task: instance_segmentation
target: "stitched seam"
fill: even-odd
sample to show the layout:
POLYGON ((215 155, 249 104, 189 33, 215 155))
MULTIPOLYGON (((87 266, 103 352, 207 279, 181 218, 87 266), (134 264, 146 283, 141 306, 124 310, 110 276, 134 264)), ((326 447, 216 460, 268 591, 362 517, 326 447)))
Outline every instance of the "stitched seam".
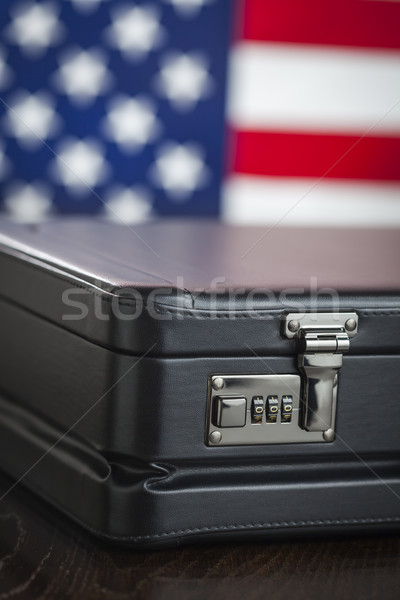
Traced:
POLYGON ((400 517, 367 517, 369 518, 353 519, 323 520, 310 520, 294 521, 272 522, 251 524, 229 525, 216 526, 197 528, 191 528, 150 535, 130 537, 124 538, 134 540, 155 539, 164 537, 180 535, 184 534, 210 532, 250 529, 275 529, 280 528, 303 527, 318 526, 341 525, 350 524, 348 525, 381 523, 400 522, 400 517))
MULTIPOLYGON (((148 540, 152 540, 172 538, 183 535, 219 532, 258 530, 284 529, 308 527, 323 527, 341 525, 364 525, 400 523, 400 517, 376 517, 355 519, 319 520, 287 521, 250 524, 228 525, 190 528, 148 535, 134 536, 117 536, 107 535, 108 538, 116 540, 138 542, 148 540)), ((89 527, 74 517, 73 518, 87 528, 89 527)), ((92 529, 93 533, 97 531, 92 529)))
POLYGON ((388 311, 383 310, 379 311, 380 310, 362 311, 357 310, 357 314, 364 316, 399 316, 400 314, 400 310, 386 310, 388 311))
MULTIPOLYGON (((95 528, 91 527, 71 513, 63 507, 59 507, 61 511, 70 516, 73 520, 94 533, 110 539, 122 541, 127 541, 138 542, 148 540, 153 540, 173 538, 177 536, 192 534, 200 534, 205 533, 256 530, 287 529, 294 528, 323 527, 341 525, 364 525, 400 523, 400 516, 388 517, 374 517, 328 520, 329 519, 292 521, 257 523, 200 527, 196 527, 169 531, 158 534, 154 534, 134 536, 123 536, 106 534, 95 528)), ((48 501, 54 505, 54 501, 45 494, 40 494, 48 499, 48 501)))
MULTIPOLYGON (((252 313, 235 312, 235 311, 226 314, 220 313, 208 313, 210 312, 200 310, 195 313, 191 311, 172 310, 161 308, 161 305, 157 304, 157 312, 164 314, 168 314, 190 318, 197 318, 201 317, 205 319, 232 319, 233 315, 235 318, 254 319, 254 315, 265 314, 265 316, 270 316, 274 318, 286 310, 283 306, 281 309, 264 309, 256 310, 252 313)), ((365 316, 400 316, 400 310, 382 311, 361 311, 356 308, 356 312, 360 315, 365 316)))
MULTIPOLYGON (((157 308, 158 312, 175 315, 184 316, 191 318, 196 318, 201 314, 204 318, 221 319, 231 318, 231 315, 241 318, 253 318, 251 313, 247 312, 242 312, 238 313, 234 311, 226 315, 219 313, 214 314, 200 309, 195 313, 191 311, 174 310, 170 310, 166 308, 161 304, 154 303, 157 308)), ((67 283, 73 287, 84 290, 106 302, 111 303, 113 299, 103 295, 107 292, 100 293, 92 289, 64 276, 59 273, 52 275, 60 281, 67 283)), ((356 309, 358 314, 364 316, 400 316, 400 310, 396 309, 384 309, 372 310, 364 309, 362 310, 356 309)), ((279 315, 282 311, 288 310, 286 307, 279 308, 254 310, 253 314, 265 313, 268 314, 274 313, 279 315)), ((52 276, 49 271, 38 266, 38 270, 42 271, 44 275, 52 276)), ((120 302, 121 306, 134 306, 133 302, 120 302)), ((23 261, 13 256, 11 257, 22 263, 25 268, 25 261, 23 261)), ((112 291, 107 293, 113 295, 112 291)))
MULTIPOLYGON (((161 314, 170 314, 174 316, 181 316, 186 318, 199 319, 199 318, 204 319, 216 320, 217 319, 225 319, 232 320, 233 318, 238 319, 252 319, 253 321, 255 315, 262 313, 267 317, 266 320, 271 320, 276 317, 272 314, 272 310, 254 311, 254 314, 248 313, 238 313, 234 311, 226 314, 220 313, 211 313, 200 311, 196 313, 190 312, 181 312, 169 310, 156 310, 161 314), (272 319, 268 319, 269 316, 272 319)), ((281 313, 283 309, 277 313, 277 317, 281 313)))
MULTIPOLYGON (((312 520, 290 521, 226 525, 203 527, 196 527, 169 531, 158 534, 154 534, 135 536, 123 536, 107 534, 87 524, 65 508, 55 504, 64 514, 68 515, 76 522, 93 533, 104 537, 118 541, 126 541, 137 542, 173 538, 177 536, 192 534, 200 534, 205 533, 256 530, 262 530, 316 527, 323 527, 341 525, 366 525, 381 524, 400 523, 400 516, 388 517, 372 517, 348 519, 324 520, 312 520)), ((45 493, 37 492, 44 497, 54 506, 54 500, 45 493)))
POLYGON ((154 534, 135 536, 123 536, 107 534, 89 525, 67 509, 56 502, 53 497, 31 482, 30 481, 28 486, 54 506, 55 506, 74 521, 93 533, 112 540, 139 542, 147 540, 152 540, 172 538, 180 535, 210 533, 220 531, 225 532, 234 531, 262 529, 268 530, 273 529, 283 529, 307 527, 322 527, 340 525, 364 525, 400 523, 400 516, 386 517, 371 517, 347 519, 338 519, 332 520, 326 519, 291 521, 256 523, 202 527, 189 528, 165 532, 158 534, 154 534))
MULTIPOLYGON (((252 319, 254 314, 264 313, 268 315, 272 314, 280 316, 281 312, 287 310, 285 307, 279 308, 264 309, 254 310, 253 313, 245 312, 238 312, 232 311, 226 314, 214 313, 200 309, 196 312, 171 309, 165 308, 161 303, 155 303, 156 311, 162 314, 168 314, 190 318, 197 318, 201 316, 206 319, 230 319, 235 314, 235 318, 252 319)), ((94 296, 99 298, 104 302, 112 303, 114 296, 112 292, 108 292, 112 297, 105 296, 105 292, 101 293, 94 290, 87 286, 81 284, 58 273, 53 276, 60 281, 67 283, 73 287, 84 290, 94 296)), ((369 310, 367 309, 362 310, 356 309, 357 314, 364 316, 400 316, 400 310, 394 309, 369 310)), ((134 306, 133 302, 120 302, 120 306, 134 306)), ((41 269, 45 275, 49 275, 48 271, 41 269)))
MULTIPOLYGON (((254 320, 254 315, 262 314, 267 316, 272 314, 273 318, 288 309, 284 307, 280 308, 263 309, 255 310, 252 312, 237 312, 233 311, 224 313, 211 313, 208 311, 199 309, 195 312, 189 310, 185 311, 165 308, 163 304, 155 303, 154 305, 157 312, 161 314, 169 314, 175 316, 180 316, 197 319, 200 316, 205 319, 231 319, 233 315, 237 318, 250 319, 254 320)), ((117 295, 112 292, 98 292, 87 286, 80 284, 73 280, 58 274, 53 276, 58 280, 68 284, 75 288, 81 289, 100 299, 104 302, 111 303, 117 295), (108 293, 111 297, 104 295, 108 293)), ((400 316, 400 310, 395 309, 367 310, 355 309, 358 314, 362 316, 400 316)), ((122 306, 134 306, 134 302, 122 301, 118 302, 122 306)))

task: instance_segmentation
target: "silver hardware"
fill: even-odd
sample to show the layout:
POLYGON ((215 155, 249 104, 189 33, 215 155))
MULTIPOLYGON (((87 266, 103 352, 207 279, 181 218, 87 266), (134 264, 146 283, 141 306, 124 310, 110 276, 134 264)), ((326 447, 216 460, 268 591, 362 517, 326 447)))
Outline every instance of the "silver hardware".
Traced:
POLYGON ((334 441, 335 437, 335 433, 333 429, 328 429, 330 430, 326 430, 323 434, 325 441, 330 442, 334 441))
POLYGON ((222 436, 220 432, 218 431, 212 431, 209 436, 209 441, 212 445, 216 445, 220 443, 222 439, 222 436))
POLYGON ((247 402, 245 397, 236 397, 218 396, 215 401, 213 420, 213 424, 219 428, 236 427, 244 427, 246 420, 246 412, 247 402))
POLYGON ((345 327, 347 331, 353 331, 356 329, 357 325, 357 323, 355 319, 348 319, 345 324, 345 327))
POLYGON ((299 354, 298 365, 302 376, 298 374, 213 375, 208 378, 207 417, 205 443, 209 446, 226 446, 321 442, 330 444, 335 438, 335 422, 339 371, 342 366, 343 354, 349 350, 351 340, 358 332, 358 315, 354 312, 342 313, 291 313, 282 317, 282 335, 296 340, 299 354), (261 418, 255 419, 252 410, 255 397, 261 409, 261 418), (290 419, 285 412, 289 397, 291 413, 290 419), (270 412, 273 397, 275 412, 272 419, 270 412))
POLYGON ((297 338, 299 352, 298 365, 304 377, 304 381, 302 398, 303 410, 301 425, 304 429, 310 432, 323 432, 324 441, 333 441, 336 410, 338 372, 342 366, 343 353, 347 352, 350 347, 350 339, 356 335, 358 326, 358 317, 356 313, 293 313, 284 316, 282 320, 282 332, 287 338, 297 338), (298 320, 300 327, 296 333, 291 330, 290 325, 293 320, 298 320))
POLYGON ((294 320, 299 322, 301 331, 303 329, 318 331, 324 330, 331 331, 332 329, 339 330, 344 330, 346 322, 350 319, 354 319, 356 323, 356 326, 354 330, 348 332, 348 337, 351 338, 355 336, 357 332, 358 322, 358 315, 353 312, 349 312, 345 313, 290 313, 283 316, 282 321, 283 327, 282 334, 289 338, 297 337, 299 330, 291 331, 288 326, 290 322, 294 320))
POLYGON ((267 375, 263 374, 249 375, 216 375, 209 378, 207 406, 207 417, 205 443, 209 446, 216 446, 259 445, 297 443, 326 442, 322 431, 310 432, 301 427, 301 401, 300 397, 301 383, 301 378, 299 374, 281 374, 267 375), (222 426, 218 412, 221 406, 221 401, 225 398, 229 400, 246 398, 246 416, 244 426, 222 426), (252 401, 253 397, 263 398, 265 406, 269 396, 277 396, 279 404, 279 411, 276 422, 268 422, 265 411, 261 422, 252 423, 252 401), (283 398, 288 396, 292 397, 292 416, 289 423, 282 419, 283 412, 282 405, 283 398), (216 378, 222 378, 225 383, 223 392, 214 389, 213 383, 216 378), (217 442, 217 433, 221 436, 217 442), (221 428, 216 424, 220 422, 221 428))
POLYGON ((295 320, 293 320, 289 322, 288 327, 291 332, 295 332, 299 330, 300 325, 299 321, 295 320))
POLYGON ((213 389, 218 390, 222 390, 225 384, 225 383, 223 379, 219 377, 217 377, 213 379, 212 384, 213 389))

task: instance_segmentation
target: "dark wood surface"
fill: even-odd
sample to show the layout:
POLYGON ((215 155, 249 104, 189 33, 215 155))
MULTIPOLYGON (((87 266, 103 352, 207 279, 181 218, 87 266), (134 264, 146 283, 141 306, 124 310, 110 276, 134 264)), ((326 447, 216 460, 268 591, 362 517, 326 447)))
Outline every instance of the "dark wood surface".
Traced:
MULTIPOLYGON (((189 547, 180 549, 141 552, 111 547, 94 539, 24 489, 19 485, 0 502, 0 600, 81 598, 86 600, 139 598, 153 600, 170 599, 249 600, 263 598, 270 600, 280 599, 307 600, 331 598, 337 599, 400 600, 400 535, 359 537, 285 542, 265 542, 189 547)), ((0 497, 12 482, 0 476, 0 497)))

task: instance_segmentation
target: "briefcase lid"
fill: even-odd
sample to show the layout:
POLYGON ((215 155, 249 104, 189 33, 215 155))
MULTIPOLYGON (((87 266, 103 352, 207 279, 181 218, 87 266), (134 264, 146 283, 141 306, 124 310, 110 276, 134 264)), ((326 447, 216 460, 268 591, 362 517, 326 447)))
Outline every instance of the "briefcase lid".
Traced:
POLYGON ((280 326, 281 316, 288 312, 356 311, 360 319, 359 333, 352 346, 352 352, 391 351, 397 348, 400 319, 400 231, 396 229, 348 229, 229 226, 213 221, 155 221, 133 227, 92 218, 59 218, 36 225, 17 224, 3 219, 0 224, 0 293, 4 298, 93 342, 134 354, 144 353, 154 344, 151 354, 176 355, 250 354, 250 349, 263 354, 292 353, 292 344, 282 336, 280 326))

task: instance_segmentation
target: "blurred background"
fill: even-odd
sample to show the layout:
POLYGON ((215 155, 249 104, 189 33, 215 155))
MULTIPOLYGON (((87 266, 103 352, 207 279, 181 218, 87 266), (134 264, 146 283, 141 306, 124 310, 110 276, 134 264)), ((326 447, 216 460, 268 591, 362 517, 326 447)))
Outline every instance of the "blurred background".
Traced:
POLYGON ((400 227, 400 1, 379 0, 96 0, 0 0, 0 212, 17 221, 36 221, 58 214, 95 214, 128 224, 166 216, 216 216, 230 223, 400 227))

